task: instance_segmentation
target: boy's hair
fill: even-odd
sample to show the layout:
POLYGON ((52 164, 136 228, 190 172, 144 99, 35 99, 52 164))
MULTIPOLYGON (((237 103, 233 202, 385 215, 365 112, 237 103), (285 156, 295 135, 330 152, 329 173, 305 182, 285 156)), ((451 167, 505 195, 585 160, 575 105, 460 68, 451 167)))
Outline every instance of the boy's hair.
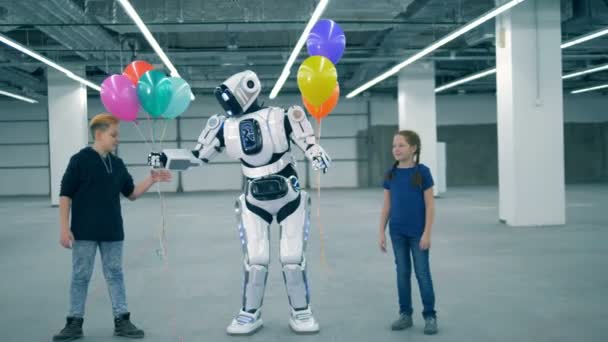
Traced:
POLYGON ((93 139, 95 139, 95 133, 98 131, 104 131, 108 129, 112 125, 118 125, 119 121, 116 117, 110 114, 105 113, 101 113, 92 118, 89 124, 89 128, 93 139))
MULTIPOLYGON (((420 161, 421 145, 421 141, 419 136, 416 132, 409 130, 403 130, 396 133, 395 132, 395 136, 399 135, 403 137, 407 142, 411 146, 416 146, 416 150, 414 154, 414 158, 416 170, 412 178, 412 184, 419 187, 422 187, 422 176, 419 170, 418 166, 420 161)), ((389 181, 393 180, 395 170, 397 167, 399 162, 395 161, 390 172, 385 175, 385 179, 389 181)))

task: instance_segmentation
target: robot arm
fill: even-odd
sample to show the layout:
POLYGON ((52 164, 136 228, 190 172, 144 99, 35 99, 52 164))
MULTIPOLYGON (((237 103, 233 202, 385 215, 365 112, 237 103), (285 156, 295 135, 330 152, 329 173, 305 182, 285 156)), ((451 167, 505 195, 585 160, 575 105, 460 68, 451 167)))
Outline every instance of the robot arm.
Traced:
POLYGON ((301 150, 305 152, 305 156, 312 162, 313 169, 317 170, 321 170, 325 173, 331 165, 331 159, 321 146, 315 143, 314 131, 311 124, 306 117, 304 110, 298 106, 293 106, 288 109, 287 114, 291 128, 290 138, 301 150))
POLYGON ((219 153, 223 150, 224 146, 223 139, 223 124, 226 117, 216 114, 209 119, 205 127, 198 138, 198 142, 194 150, 180 149, 165 149, 160 153, 151 153, 148 158, 148 164, 155 168, 160 168, 164 167, 171 170, 184 171, 194 166, 200 166, 208 162, 219 153))

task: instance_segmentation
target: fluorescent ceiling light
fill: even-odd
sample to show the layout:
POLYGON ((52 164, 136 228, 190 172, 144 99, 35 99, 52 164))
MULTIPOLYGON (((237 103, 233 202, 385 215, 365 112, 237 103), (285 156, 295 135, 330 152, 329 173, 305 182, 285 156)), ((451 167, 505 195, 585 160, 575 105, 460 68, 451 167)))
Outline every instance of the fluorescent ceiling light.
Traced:
POLYGON ((269 97, 273 100, 277 96, 290 74, 291 67, 292 67, 307 39, 310 32, 323 13, 329 2, 329 0, 320 0, 317 6, 292 52, 287 62, 284 67, 280 76, 273 88, 269 97))
POLYGON ((149 30, 133 7, 128 0, 117 0, 122 6, 125 11, 131 18, 142 33, 145 38, 164 64, 169 70, 172 77, 180 77, 178 72, 174 65, 171 62, 149 30))
POLYGON ((580 44, 582 43, 608 34, 608 28, 607 28, 594 32, 590 33, 580 37, 574 39, 562 44, 561 47, 563 49, 576 45, 580 44))
POLYGON ((76 75, 72 72, 56 63, 41 55, 31 50, 20 44, 1 34, 0 35, 0 41, 11 47, 12 47, 21 52, 28 55, 33 58, 40 61, 57 70, 64 73, 68 77, 85 85, 97 91, 101 91, 101 88, 95 84, 81 77, 76 75))
MULTIPOLYGON (((597 31, 580 37, 570 41, 561 45, 561 48, 564 49, 599 37, 608 34, 608 28, 603 30, 597 31)), ((471 78, 472 77, 480 74, 474 74, 439 87, 435 89, 436 94, 437 93, 461 84, 466 83, 485 76, 492 74, 493 73, 489 73, 482 76, 471 78)), ((607 65, 586 70, 565 75, 562 76, 563 79, 567 79, 579 76, 586 74, 597 72, 604 70, 608 70, 608 63, 607 65)))
POLYGON ((34 104, 34 103, 38 103, 38 101, 27 97, 22 96, 9 92, 0 90, 0 95, 2 95, 10 97, 23 101, 34 104))
POLYGON ((577 94, 594 91, 597 90, 608 88, 608 84, 604 84, 606 85, 603 85, 587 88, 580 89, 572 91, 571 94, 577 94))
POLYGON ((500 14, 512 8, 525 0, 513 0, 509 2, 497 7, 474 20, 468 24, 445 36, 409 58, 368 82, 357 88, 346 96, 347 98, 351 98, 357 95, 384 80, 398 73, 400 70, 424 57, 442 46, 452 41, 458 37, 486 22, 500 14))
POLYGON ((577 72, 574 72, 569 74, 563 75, 562 79, 567 79, 576 77, 587 74, 598 72, 605 70, 608 70, 608 64, 601 66, 592 68, 577 72))
POLYGON ((496 68, 486 70, 466 77, 446 84, 439 87, 435 89, 435 93, 439 93, 440 92, 459 85, 465 83, 496 73, 496 68))
MULTIPOLYGON (((144 36, 152 48, 170 72, 170 77, 181 77, 179 73, 168 57, 162 49, 156 40, 134 8, 128 0, 117 0, 122 6, 125 11, 131 18, 144 36)), ((191 91, 191 100, 196 99, 191 91)))

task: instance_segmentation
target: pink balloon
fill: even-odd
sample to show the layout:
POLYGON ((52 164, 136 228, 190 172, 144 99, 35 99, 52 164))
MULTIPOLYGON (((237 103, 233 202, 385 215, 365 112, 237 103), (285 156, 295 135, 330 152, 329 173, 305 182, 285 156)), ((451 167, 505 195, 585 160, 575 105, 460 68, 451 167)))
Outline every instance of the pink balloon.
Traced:
POLYGON ((134 121, 137 117, 140 106, 136 88, 130 79, 123 75, 116 74, 110 76, 103 81, 101 88, 101 99, 106 110, 121 120, 126 121, 134 121))

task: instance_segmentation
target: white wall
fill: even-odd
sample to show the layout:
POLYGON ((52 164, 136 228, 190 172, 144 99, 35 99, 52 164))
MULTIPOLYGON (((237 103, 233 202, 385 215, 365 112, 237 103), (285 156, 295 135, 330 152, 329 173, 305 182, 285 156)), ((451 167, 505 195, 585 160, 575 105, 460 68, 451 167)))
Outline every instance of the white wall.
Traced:
MULTIPOLYGON (((496 99, 495 95, 483 94, 485 95, 442 95, 437 97, 438 126, 449 125, 496 124, 497 112, 496 99)), ((595 94, 568 95, 564 94, 564 118, 565 122, 603 122, 608 121, 608 96, 599 96, 595 94)))
MULTIPOLYGON (((1 99, 0 107, 0 195, 49 195, 47 107, 45 103, 33 105, 18 101, 1 99)), ((397 125, 397 105, 396 96, 376 95, 369 98, 359 97, 352 100, 342 99, 334 113, 325 120, 322 129, 322 143, 336 161, 332 170, 322 178, 322 187, 351 187, 357 185, 356 148, 356 132, 367 128, 367 116, 358 114, 367 114, 367 100, 370 104, 372 125, 397 125)), ((495 95, 442 95, 437 98, 437 115, 438 125, 496 124, 496 112, 495 95)), ((223 156, 216 159, 216 163, 184 173, 182 182, 185 191, 239 189, 241 182, 239 165, 223 156)), ((608 96, 590 95, 565 96, 564 103, 565 118, 566 122, 597 122, 608 121, 608 96)), ((133 124, 123 124, 121 128, 121 142, 118 154, 124 159, 135 178, 140 180, 149 171, 145 165, 148 152, 159 147, 147 146, 133 124)), ((205 123, 205 118, 221 110, 213 97, 198 95, 197 99, 180 121, 182 139, 195 140, 205 123)), ((177 121, 170 121, 166 131, 164 147, 176 147, 177 121)), ((89 97, 88 102, 89 117, 105 111, 98 97, 89 97)), ((302 104, 296 95, 281 96, 272 105, 302 104)), ((300 152, 298 168, 302 182, 306 185, 307 167, 300 152)), ((177 177, 172 183, 162 186, 165 191, 174 191, 177 187, 177 177)), ((148 123, 144 120, 139 124, 143 134, 150 136, 148 123)), ((192 148, 194 141, 182 143, 184 148, 192 148)), ((314 186, 316 175, 309 171, 309 178, 314 186)), ((160 123, 156 128, 158 137, 163 127, 160 123)))
POLYGON ((17 195, 50 194, 48 121, 46 101, 36 104, 30 104, 15 100, 1 100, 0 106, 0 195, 17 195))

